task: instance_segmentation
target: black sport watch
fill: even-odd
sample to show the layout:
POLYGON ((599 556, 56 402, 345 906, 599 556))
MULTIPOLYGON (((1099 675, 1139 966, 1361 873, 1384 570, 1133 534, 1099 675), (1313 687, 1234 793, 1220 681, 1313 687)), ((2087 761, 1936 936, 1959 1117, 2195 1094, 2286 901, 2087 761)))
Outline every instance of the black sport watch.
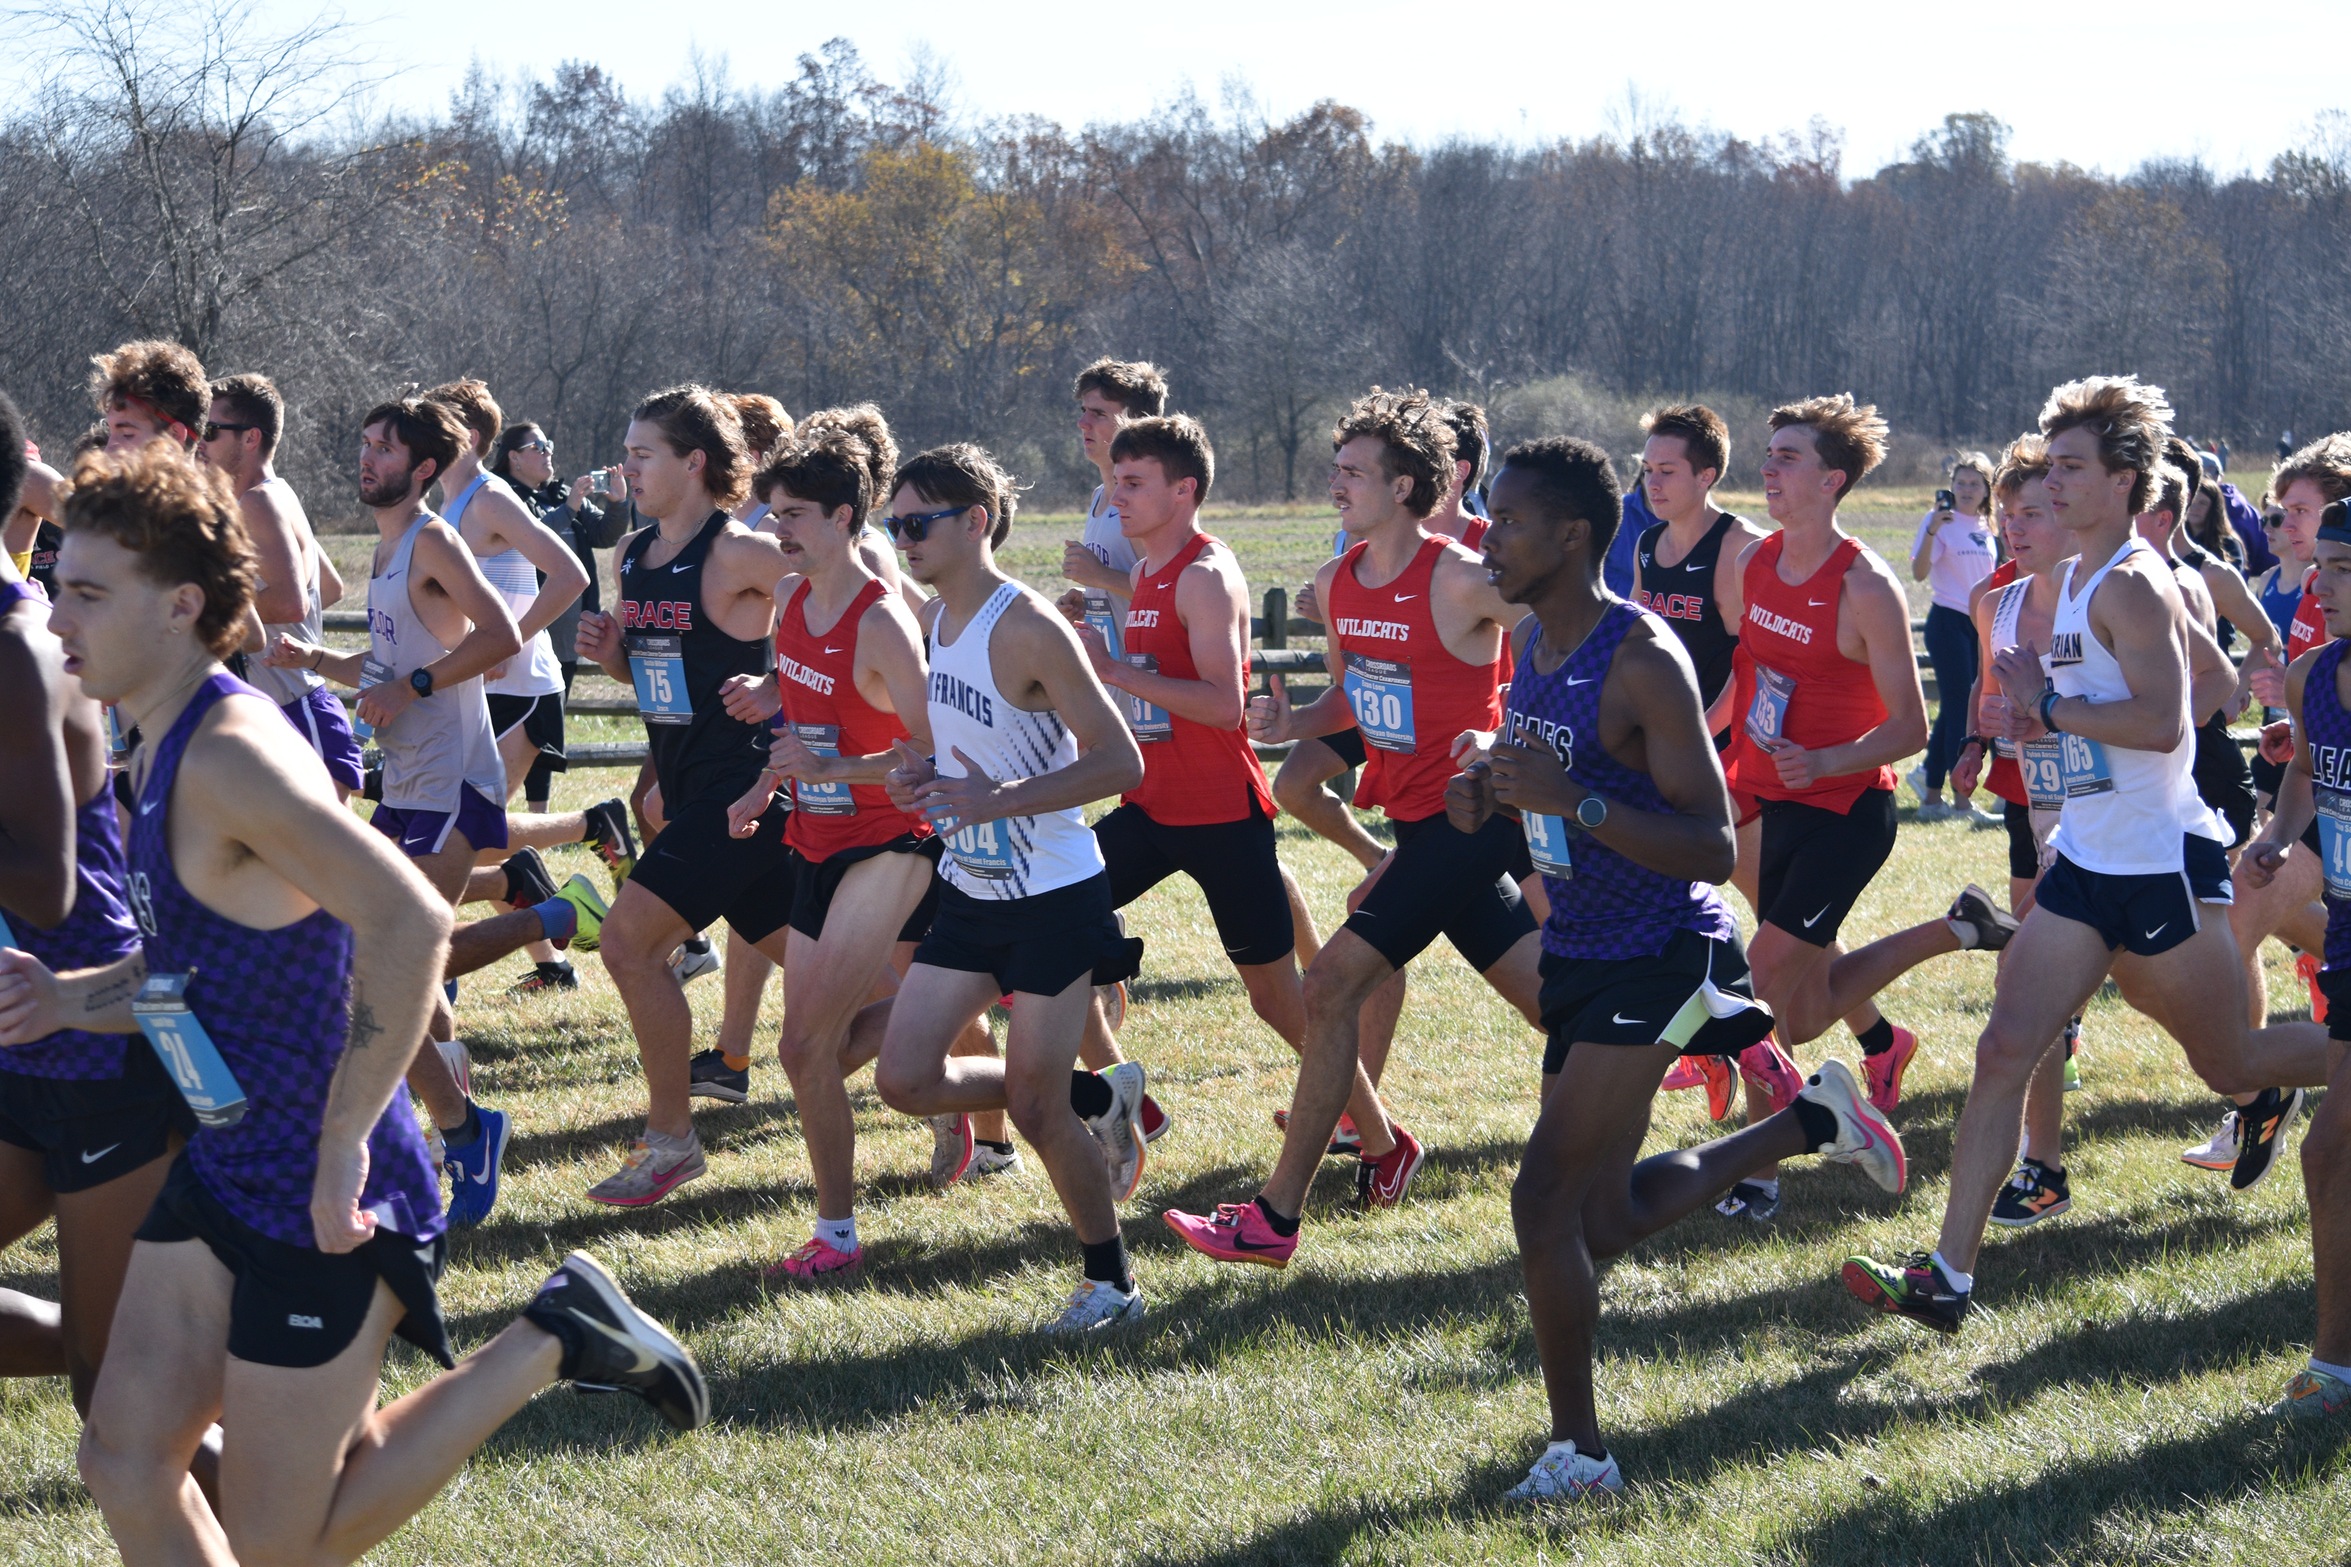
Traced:
POLYGON ((429 698, 434 692, 434 679, 428 667, 420 666, 414 670, 409 678, 410 685, 419 698, 429 698))
POLYGON ((1606 800, 1596 794, 1587 794, 1577 805, 1575 815, 1579 824, 1588 831, 1603 824, 1609 814, 1606 800))

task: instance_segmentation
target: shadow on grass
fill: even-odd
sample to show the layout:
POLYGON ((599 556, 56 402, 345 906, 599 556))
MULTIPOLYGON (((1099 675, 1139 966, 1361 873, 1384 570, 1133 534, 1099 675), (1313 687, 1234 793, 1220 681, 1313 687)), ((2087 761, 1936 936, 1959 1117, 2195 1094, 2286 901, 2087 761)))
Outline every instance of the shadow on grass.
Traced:
POLYGON ((1199 1000, 1242 989, 1238 977, 1229 970, 1220 976, 1191 976, 1130 980, 1127 985, 1130 1002, 1138 1004, 1164 1003, 1199 1000))

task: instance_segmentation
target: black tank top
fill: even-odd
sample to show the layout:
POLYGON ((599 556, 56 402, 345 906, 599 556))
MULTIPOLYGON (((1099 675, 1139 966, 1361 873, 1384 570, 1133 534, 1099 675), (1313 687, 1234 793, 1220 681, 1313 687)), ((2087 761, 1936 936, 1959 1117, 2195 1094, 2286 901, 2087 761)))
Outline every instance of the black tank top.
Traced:
POLYGON ((1684 560, 1669 568, 1656 561, 1656 549, 1668 525, 1661 522, 1644 531, 1637 542, 1636 600, 1645 608, 1667 620, 1692 659, 1699 682, 1702 702, 1711 706, 1730 679, 1738 639, 1725 629, 1712 597, 1721 546, 1731 527, 1733 515, 1718 512, 1714 525, 1684 560))
POLYGON ((728 801, 748 788, 766 763, 770 732, 764 727, 728 716, 718 696, 721 684, 733 675, 763 676, 772 664, 772 639, 740 640, 722 631, 703 612, 702 571, 713 541, 730 522, 725 512, 715 512, 670 562, 650 566, 643 560, 659 529, 645 528, 628 544, 618 569, 618 618, 625 645, 634 653, 645 644, 637 639, 674 638, 690 722, 647 722, 648 742, 667 817, 674 820, 685 804, 721 792, 728 801))

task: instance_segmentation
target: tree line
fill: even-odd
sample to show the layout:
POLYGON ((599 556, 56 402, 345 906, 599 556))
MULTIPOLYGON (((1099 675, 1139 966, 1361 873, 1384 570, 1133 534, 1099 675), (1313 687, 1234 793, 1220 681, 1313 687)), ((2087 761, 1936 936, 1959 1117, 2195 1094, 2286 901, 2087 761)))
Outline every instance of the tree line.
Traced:
POLYGON ((353 420, 394 384, 480 374, 512 413, 547 425, 571 468, 613 457, 627 409, 645 390, 687 379, 777 395, 793 410, 867 398, 884 405, 906 444, 978 438, 1053 500, 1092 482, 1068 433, 1071 374, 1098 353, 1156 359, 1218 440, 1227 495, 1276 499, 1316 493, 1332 410, 1374 381, 1485 400, 1508 438, 1569 415, 1622 451, 1644 400, 1699 395, 1748 411, 1796 394, 1847 389, 1885 408, 1915 469, 1955 441, 1995 441, 2028 424, 2051 383, 2090 371, 2134 371, 2169 388, 2187 431, 2263 451, 2279 432, 2332 429, 2351 397, 2351 119, 2332 113, 2263 173, 2223 176, 2196 162, 2152 162, 2122 176, 2013 160, 2006 127, 1986 114, 1950 114, 1894 165, 1852 176, 1831 128, 1753 141, 1654 116, 1586 142, 1399 144, 1335 100, 1286 119, 1185 98, 1137 120, 1072 129, 1037 117, 976 122, 952 112, 935 80, 884 81, 844 39, 802 57, 781 87, 740 87, 715 63, 649 98, 592 63, 503 78, 478 70, 439 115, 379 112, 339 62, 349 41, 331 19, 267 34, 236 1, 76 0, 48 17, 42 91, 0 113, 0 293, 10 304, 0 383, 60 443, 88 422, 87 354, 134 335, 178 338, 217 373, 258 368, 278 378, 295 413, 282 466, 323 500, 348 488, 353 420))

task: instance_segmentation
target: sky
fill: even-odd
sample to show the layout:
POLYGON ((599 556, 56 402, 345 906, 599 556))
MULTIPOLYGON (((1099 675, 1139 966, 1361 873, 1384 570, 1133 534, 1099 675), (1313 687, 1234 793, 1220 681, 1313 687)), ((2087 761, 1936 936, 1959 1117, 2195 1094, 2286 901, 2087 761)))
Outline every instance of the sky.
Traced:
MULTIPOLYGON (((486 0, 342 0, 365 46, 397 73, 379 92, 385 107, 437 111, 475 60, 501 73, 541 73, 565 58, 596 61, 641 99, 685 78, 697 50, 745 88, 788 81, 797 56, 838 35, 854 41, 876 74, 897 80, 925 57, 946 70, 955 105, 967 115, 1036 114, 1074 126, 1138 116, 1190 89, 1214 104, 1238 87, 1275 118, 1331 97, 1367 112, 1379 136, 1428 144, 1456 136, 1532 142, 1624 131, 1638 116, 1662 114, 1751 138, 1802 129, 1817 116, 1843 132, 1849 177, 1897 159, 1947 112, 1989 111, 2012 126, 2015 157, 2124 172, 2149 158, 2199 157, 2220 171, 2261 170, 2275 153, 2300 144, 2319 111, 2351 108, 2351 79, 2324 40, 2340 37, 2345 0, 2252 0, 2229 6, 2154 0, 2129 8, 1984 0, 1967 7, 1868 0, 1846 7, 1842 24, 1789 6, 1697 0, 1598 7, 1571 0, 1483 0, 1478 4, 1200 0, 1153 8, 1000 0, 901 0, 873 8, 710 0, 563 0, 555 5, 486 0)), ((283 28, 317 13, 301 0, 250 0, 258 25, 283 28)))

